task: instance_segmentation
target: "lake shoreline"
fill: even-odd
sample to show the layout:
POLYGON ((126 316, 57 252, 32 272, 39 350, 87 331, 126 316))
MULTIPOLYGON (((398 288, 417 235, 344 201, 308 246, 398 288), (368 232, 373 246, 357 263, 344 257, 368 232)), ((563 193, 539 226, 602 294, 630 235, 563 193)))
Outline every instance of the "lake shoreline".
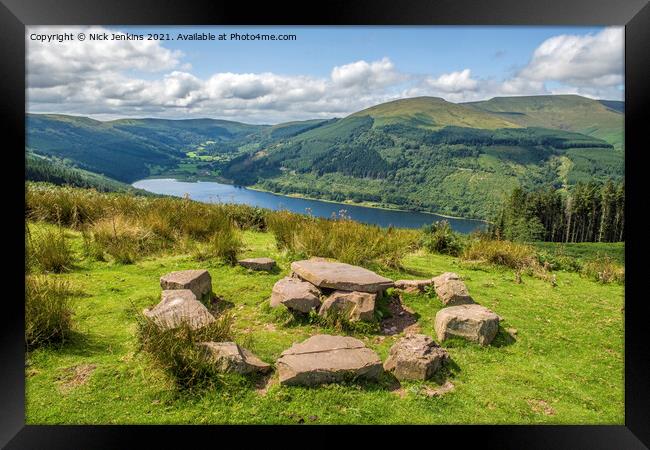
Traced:
POLYGON ((427 211, 410 210, 402 208, 397 205, 393 207, 383 206, 361 203, 345 203, 319 198, 306 196, 298 193, 288 194, 279 193, 261 188, 251 186, 235 185, 222 178, 212 179, 201 177, 186 177, 174 175, 157 175, 144 178, 131 183, 131 187, 135 183, 145 180, 165 179, 169 179, 180 182, 196 183, 203 182, 212 182, 224 184, 253 191, 266 193, 288 198, 292 198, 336 204, 344 206, 350 206, 390 211, 425 214, 456 220, 472 221, 486 224, 490 224, 488 220, 455 216, 427 211))

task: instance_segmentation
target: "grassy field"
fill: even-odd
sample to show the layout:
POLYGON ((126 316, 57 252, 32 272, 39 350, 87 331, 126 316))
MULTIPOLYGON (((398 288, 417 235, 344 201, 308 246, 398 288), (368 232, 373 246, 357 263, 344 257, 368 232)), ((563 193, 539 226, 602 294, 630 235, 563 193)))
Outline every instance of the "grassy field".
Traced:
MULTIPOLYGON (((156 368, 144 353, 137 352, 135 312, 159 302, 159 276, 176 269, 207 268, 212 276, 214 292, 235 315, 235 339, 244 343, 262 359, 272 364, 284 349, 316 333, 341 333, 314 325, 284 325, 266 305, 274 283, 289 272, 290 258, 277 250, 272 233, 247 231, 243 235, 246 248, 243 256, 271 256, 277 260, 281 270, 270 275, 209 261, 197 263, 188 255, 150 255, 131 265, 92 261, 81 256, 82 238, 78 231, 66 230, 75 250, 77 263, 70 272, 49 276, 68 280, 76 292, 73 302, 74 334, 62 345, 39 348, 28 354, 26 372, 26 424, 234 424, 245 423, 292 424, 408 423, 429 424, 479 423, 488 424, 624 424, 623 320, 624 288, 621 284, 602 284, 569 272, 556 272, 557 285, 525 275, 519 285, 512 270, 461 261, 454 257, 418 252, 407 255, 402 270, 377 270, 390 278, 426 278, 451 270, 462 275, 474 299, 503 317, 502 327, 493 344, 485 348, 458 340, 443 342, 453 361, 435 381, 397 383, 386 374, 379 382, 322 386, 317 388, 281 387, 274 372, 269 379, 230 377, 213 389, 184 393, 177 391, 168 376, 156 368), (454 384, 454 390, 438 397, 426 394, 447 380, 454 384)), ((416 312, 422 332, 435 337, 432 320, 442 304, 432 296, 403 294, 402 302, 416 312)), ((384 361, 398 335, 357 334, 369 347, 377 351, 384 361)), ((587 244, 565 247, 579 256, 594 252, 587 244)), ((597 244, 600 251, 622 252, 622 246, 597 244)))

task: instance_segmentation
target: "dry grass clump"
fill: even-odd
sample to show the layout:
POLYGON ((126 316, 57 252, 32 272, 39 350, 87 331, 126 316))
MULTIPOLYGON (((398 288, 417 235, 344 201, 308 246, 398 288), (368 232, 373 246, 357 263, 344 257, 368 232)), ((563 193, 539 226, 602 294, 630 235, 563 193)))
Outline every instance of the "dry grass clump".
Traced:
POLYGON ((302 216, 289 212, 283 211, 270 214, 267 220, 269 229, 273 232, 278 248, 286 250, 303 257, 317 256, 331 258, 344 262, 357 265, 367 265, 375 263, 389 267, 399 267, 404 256, 417 246, 419 233, 417 231, 387 228, 363 224, 344 218, 326 219, 302 216))
POLYGON ((191 388, 198 387, 215 380, 219 373, 215 370, 215 366, 205 359, 203 351, 196 345, 202 342, 220 342, 232 340, 232 327, 234 320, 232 314, 226 312, 218 317, 216 321, 197 330, 192 330, 187 324, 171 330, 163 330, 142 314, 137 314, 137 335, 139 342, 139 350, 144 351, 149 354, 156 365, 169 374, 180 388, 191 388))
POLYGON ((99 220, 90 227, 89 232, 92 237, 91 251, 97 256, 105 252, 112 257, 117 262, 125 264, 130 264, 136 261, 140 256, 152 253, 162 247, 162 241, 149 229, 143 226, 139 223, 131 219, 121 215, 117 215, 112 217, 99 220))
POLYGON ((59 227, 55 228, 51 227, 41 228, 32 231, 26 223, 26 270, 36 269, 45 272, 61 273, 67 271, 72 267, 74 258, 73 252, 63 229, 59 227))
POLYGON ((611 283, 617 283, 624 284, 625 280, 625 267, 619 264, 612 258, 608 256, 598 256, 584 263, 580 274, 604 284, 611 283))
POLYGON ((462 254, 462 258, 466 260, 481 261, 518 270, 537 268, 539 264, 535 249, 529 245, 521 243, 502 240, 495 240, 479 238, 471 240, 466 247, 462 254))
POLYGON ((71 317, 70 299, 72 294, 68 282, 45 275, 27 275, 25 279, 25 342, 28 349, 49 343, 64 341, 71 329, 72 322, 71 317))

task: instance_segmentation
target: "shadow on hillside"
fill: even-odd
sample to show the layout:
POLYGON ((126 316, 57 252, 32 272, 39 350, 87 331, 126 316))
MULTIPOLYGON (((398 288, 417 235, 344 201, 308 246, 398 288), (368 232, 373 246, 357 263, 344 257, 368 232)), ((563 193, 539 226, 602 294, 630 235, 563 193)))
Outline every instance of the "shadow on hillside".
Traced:
POLYGON ((494 339, 490 345, 498 348, 513 345, 516 341, 515 337, 509 333, 500 325, 498 332, 494 339))
POLYGON ((213 293, 212 292, 212 297, 210 300, 208 307, 209 311, 214 315, 217 315, 225 311, 234 307, 235 305, 233 302, 228 300, 213 293))
POLYGON ((417 269, 409 268, 402 268, 402 272, 403 272, 409 275, 419 277, 426 279, 430 279, 431 277, 429 273, 429 272, 422 271, 417 269))
POLYGON ((381 334, 389 334, 389 335, 402 333, 407 328, 415 326, 420 316, 419 314, 406 307, 401 301, 400 295, 394 295, 382 301, 386 302, 381 305, 382 311, 388 313, 389 317, 384 318, 381 322, 381 334))
POLYGON ((78 331, 71 331, 68 337, 64 342, 54 345, 57 351, 57 355, 62 356, 80 356, 87 357, 100 354, 113 353, 122 351, 123 345, 111 343, 101 336, 88 333, 82 333, 78 331))

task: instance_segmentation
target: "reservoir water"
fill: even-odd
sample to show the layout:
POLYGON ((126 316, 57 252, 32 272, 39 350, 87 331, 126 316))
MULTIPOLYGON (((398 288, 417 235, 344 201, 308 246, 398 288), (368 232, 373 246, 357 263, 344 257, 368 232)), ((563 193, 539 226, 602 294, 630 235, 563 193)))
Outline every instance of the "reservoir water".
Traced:
POLYGON ((209 203, 233 203, 242 204, 275 210, 284 210, 321 217, 331 217, 339 214, 341 210, 345 210, 345 215, 359 222, 374 224, 384 227, 392 226, 404 228, 419 228, 426 224, 441 220, 447 220, 455 231, 463 233, 468 233, 478 228, 484 228, 486 223, 478 220, 447 218, 435 214, 407 211, 389 210, 291 197, 253 190, 238 186, 213 182, 185 182, 172 179, 145 179, 134 182, 131 186, 154 193, 182 197, 187 195, 194 200, 209 203))

